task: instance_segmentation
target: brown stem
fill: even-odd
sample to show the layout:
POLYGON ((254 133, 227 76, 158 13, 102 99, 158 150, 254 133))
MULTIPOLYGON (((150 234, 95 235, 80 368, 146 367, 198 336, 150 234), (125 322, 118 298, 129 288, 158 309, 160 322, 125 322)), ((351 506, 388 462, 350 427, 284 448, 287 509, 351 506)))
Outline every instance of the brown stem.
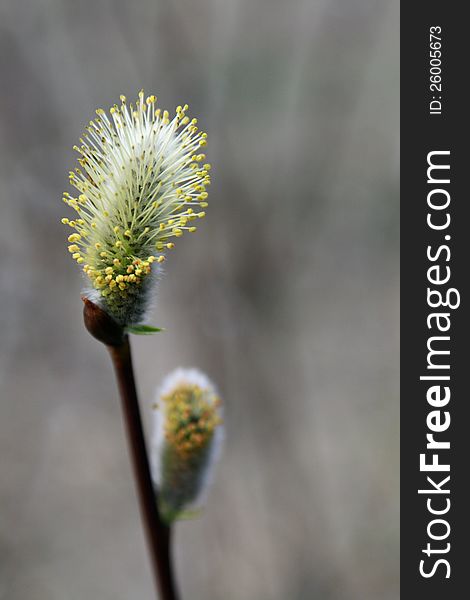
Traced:
POLYGON ((162 521, 159 512, 150 472, 149 464, 135 384, 129 340, 128 335, 124 335, 121 343, 117 345, 107 345, 113 364, 119 388, 125 424, 140 506, 141 514, 147 539, 156 586, 159 591, 161 600, 179 600, 174 579, 170 554, 170 528, 162 521))

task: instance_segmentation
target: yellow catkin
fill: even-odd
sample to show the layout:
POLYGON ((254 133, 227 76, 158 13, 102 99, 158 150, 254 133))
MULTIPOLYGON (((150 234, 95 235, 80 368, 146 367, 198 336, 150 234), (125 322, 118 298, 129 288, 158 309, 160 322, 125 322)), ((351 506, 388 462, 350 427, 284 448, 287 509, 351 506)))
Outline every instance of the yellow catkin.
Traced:
POLYGON ((108 114, 102 109, 97 109, 95 119, 90 122, 78 145, 74 146, 80 167, 69 173, 69 182, 77 190, 75 198, 68 191, 63 194, 63 201, 78 214, 74 221, 64 217, 61 222, 75 231, 68 236, 68 249, 75 261, 84 266, 83 271, 103 297, 110 313, 122 322, 132 314, 134 305, 140 301, 144 282, 156 266, 165 260, 165 252, 175 247, 172 240, 197 229, 189 222, 204 217, 206 212, 197 209, 207 207, 207 188, 210 184, 210 165, 198 148, 206 144, 207 135, 196 127, 197 119, 187 117, 188 105, 179 105, 171 118, 169 111, 157 108, 155 95, 146 96, 141 91, 136 102, 128 103, 124 96, 120 96, 121 105, 113 105, 108 114), (170 140, 174 140, 170 156, 166 151, 170 140), (119 132, 125 128, 128 134, 124 136, 119 132), (178 164, 178 169, 171 169, 172 163, 178 164), (155 164, 159 164, 161 169, 154 169, 155 164))

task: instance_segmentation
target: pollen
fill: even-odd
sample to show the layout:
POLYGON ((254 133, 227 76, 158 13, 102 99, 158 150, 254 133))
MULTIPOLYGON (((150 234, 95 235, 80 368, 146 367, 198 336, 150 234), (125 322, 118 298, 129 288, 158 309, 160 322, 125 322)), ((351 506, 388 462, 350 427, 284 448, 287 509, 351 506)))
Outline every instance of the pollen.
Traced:
POLYGON ((188 457, 196 450, 203 448, 210 440, 217 425, 221 423, 214 399, 208 400, 206 392, 197 385, 188 384, 185 386, 181 386, 171 393, 162 398, 166 412, 165 436, 168 442, 181 457, 188 457))

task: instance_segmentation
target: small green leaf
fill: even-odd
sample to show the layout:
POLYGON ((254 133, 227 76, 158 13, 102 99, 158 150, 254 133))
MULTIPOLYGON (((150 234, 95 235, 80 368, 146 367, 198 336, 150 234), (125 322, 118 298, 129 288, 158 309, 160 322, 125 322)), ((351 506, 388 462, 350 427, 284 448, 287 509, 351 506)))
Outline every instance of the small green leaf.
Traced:
POLYGON ((138 325, 134 326, 130 326, 125 329, 129 333, 137 335, 151 335, 159 332, 164 331, 164 329, 155 327, 148 325, 138 325))
POLYGON ((195 509, 191 510, 185 510, 177 514, 176 519, 179 520, 193 520, 201 516, 201 515, 203 511, 200 509, 195 509))

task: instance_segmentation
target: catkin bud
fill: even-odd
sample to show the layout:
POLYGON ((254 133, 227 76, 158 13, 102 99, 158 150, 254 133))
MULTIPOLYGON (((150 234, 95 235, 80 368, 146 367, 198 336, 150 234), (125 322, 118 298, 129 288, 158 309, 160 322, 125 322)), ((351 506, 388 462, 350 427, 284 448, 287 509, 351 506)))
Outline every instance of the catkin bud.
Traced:
POLYGON ((212 478, 215 465, 219 456, 224 435, 222 420, 221 402, 211 381, 201 372, 195 369, 177 369, 167 376, 158 392, 154 415, 151 463, 154 482, 157 488, 159 507, 164 520, 168 523, 190 511, 200 507, 212 478))

